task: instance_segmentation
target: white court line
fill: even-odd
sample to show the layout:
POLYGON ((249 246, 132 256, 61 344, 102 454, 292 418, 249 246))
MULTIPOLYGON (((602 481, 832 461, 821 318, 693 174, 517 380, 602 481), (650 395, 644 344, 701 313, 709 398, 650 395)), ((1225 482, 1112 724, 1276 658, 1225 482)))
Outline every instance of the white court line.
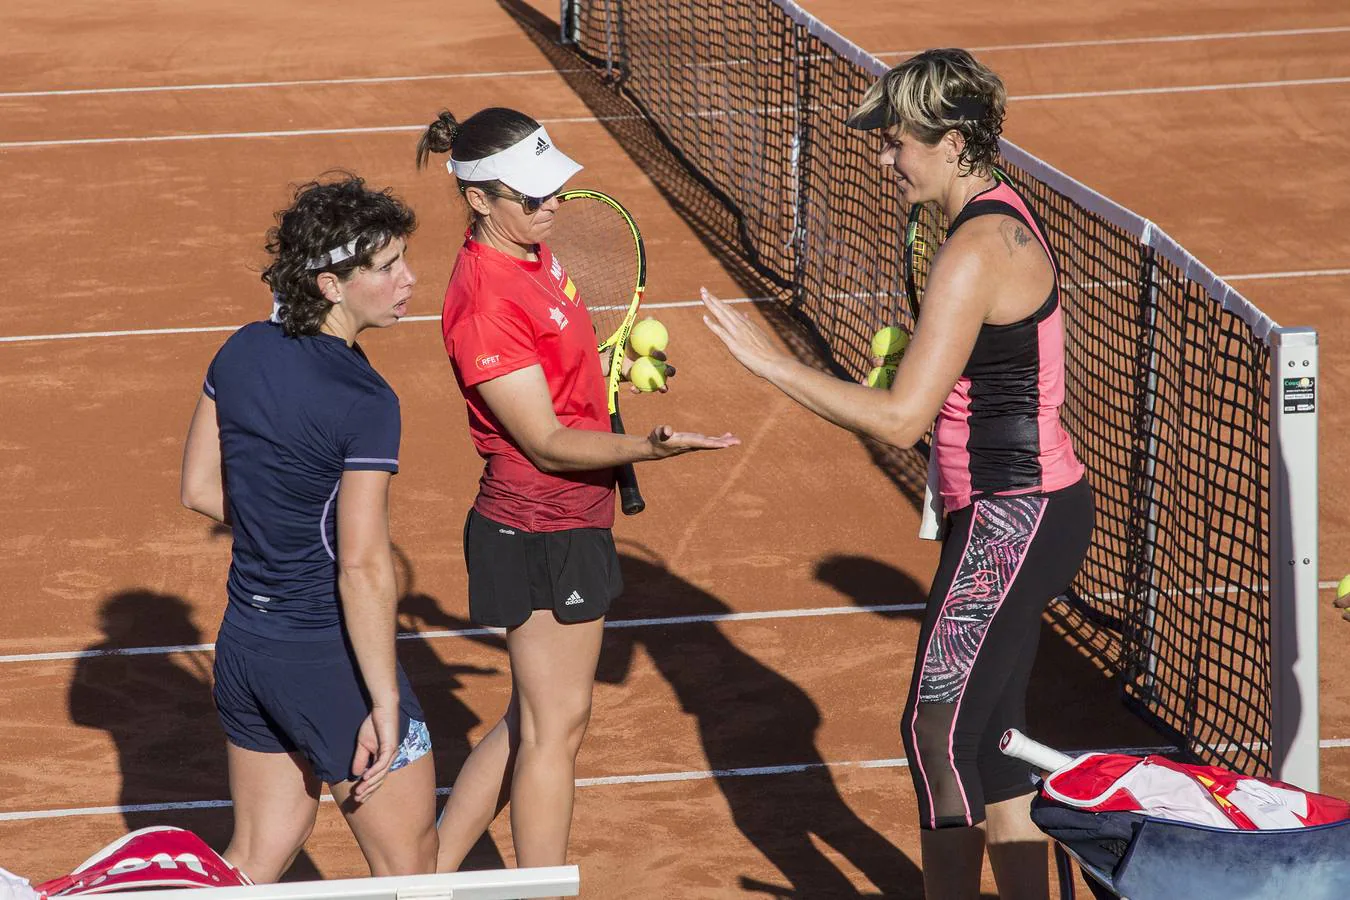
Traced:
MULTIPOLYGON (((0 344, 7 343, 121 337, 233 332, 244 326, 238 324, 233 325, 147 329, 135 329, 91 332, 78 332, 0 337, 0 344)), ((644 303, 640 308, 645 311, 665 309, 688 308, 702 306, 701 301, 675 301, 663 303, 644 303)), ((404 316, 401 322, 439 322, 441 317, 437 315, 404 316)), ((762 303, 769 302, 774 298, 742 298, 723 299, 728 304, 762 303)), ((597 311, 603 311, 607 307, 597 307, 597 311)))
POLYGON ((1350 275, 1350 268, 1336 269, 1308 270, 1297 271, 1256 273, 1241 275, 1232 275, 1220 276, 1223 280, 1231 282, 1236 281, 1266 280, 1319 277, 1337 277, 1350 275))
MULTIPOLYGON (((789 775, 822 770, 908 768, 907 758, 886 758, 881 759, 783 765, 593 777, 575 779, 577 788, 600 787, 721 779, 736 777, 756 777, 789 775)), ((0 812, 0 822, 182 810, 223 808, 231 806, 231 802, 226 800, 170 802, 92 807, 0 812)), ((1120 753, 1134 755, 1174 752, 1174 746, 1155 746, 1063 751, 1072 756, 1088 752, 1120 753)), ((1350 739, 1330 739, 1319 741, 1319 749, 1350 748, 1350 739)), ((450 794, 450 787, 438 787, 436 793, 442 796, 450 794)), ((333 802, 330 795, 321 795, 322 802, 333 802)))
MULTIPOLYGON (((576 787, 586 787, 657 783, 713 779, 717 778, 793 774, 812 770, 855 767, 862 768, 907 767, 907 759, 892 759, 853 761, 699 771, 656 773, 575 779, 576 787)), ((6 812, 0 813, 0 822, 84 816, 230 807, 232 802, 223 800, 177 802, 6 812)), ((437 795, 446 795, 451 791, 447 786, 436 790, 437 795)), ((321 800, 332 803, 331 795, 323 794, 321 800)))
MULTIPOLYGON (((1304 36, 1350 32, 1350 26, 1332 26, 1332 27, 1187 34, 1129 38, 1063 41, 977 46, 965 48, 972 52, 990 52, 1091 47, 1227 40, 1293 36, 1304 36)), ((899 50, 880 52, 873 54, 881 58, 913 55, 921 50, 899 50)))
POLYGON ((382 84, 464 79, 530 77, 579 73, 590 69, 564 69, 547 68, 481 72, 449 73, 395 76, 375 76, 323 79, 185 84, 171 85, 0 92, 0 100, 20 98, 152 93, 276 88, 281 87, 382 84))
MULTIPOLYGON (((925 604, 884 605, 793 609, 620 620, 607 620, 605 629, 620 629, 641 627, 765 620, 846 615, 865 613, 917 612, 925 610, 925 604)), ((0 655, 0 664, 148 655, 167 655, 177 653, 209 652, 215 648, 213 642, 189 645, 171 645, 0 655)), ((503 629, 478 627, 472 628, 397 633, 397 640, 434 639, 483 636, 504 633, 503 629)), ((1339 584, 1334 579, 1318 582, 1318 590, 1335 589, 1339 584)), ((1103 595, 1107 600, 1116 595, 1103 595)))
MULTIPOLYGON (((279 131, 205 133, 103 138, 88 138, 0 142, 0 149, 29 149, 33 148, 169 142, 178 142, 341 135, 419 132, 426 128, 425 124, 323 129, 302 129, 279 131)), ((1035 102, 1108 97, 1138 96, 1342 84, 1350 83, 1350 76, 1313 79, 1299 79, 1279 81, 1243 82, 1203 85, 1037 94, 1009 96, 1008 101, 1035 102)), ((612 117, 565 117, 539 120, 541 124, 588 124, 642 119, 637 115, 612 117)), ((698 116, 713 116, 722 115, 709 113, 698 116)))
MULTIPOLYGON (((29 342, 99 338, 233 332, 242 325, 213 326, 120 330, 9 336, 0 336, 0 343, 29 342)), ((1350 268, 1337 269, 1306 270, 1224 275, 1218 276, 1223 280, 1229 282, 1327 277, 1340 277, 1350 275, 1350 268)), ((694 308, 702 305, 700 300, 645 303, 641 306, 643 310, 694 308)), ((761 303, 773 302, 774 298, 765 297, 745 298, 723 299, 728 304, 761 303)), ((441 317, 437 315, 404 316, 401 322, 439 322, 441 317)), ((598 307, 596 311, 603 311, 607 307, 598 307)))
MULTIPOLYGON (((0 336, 0 344, 9 343, 103 338, 233 332, 242 325, 224 325, 218 326, 119 330, 8 336, 0 336)), ((1326 277, 1338 277, 1350 275, 1350 268, 1336 269, 1304 270, 1226 275, 1218 276, 1227 282, 1326 277)), ((694 308, 702 305, 700 300, 642 304, 642 310, 694 308)), ((727 304, 761 303, 773 302, 774 298, 765 297, 741 298, 723 299, 727 304)), ((415 315, 405 317, 400 321, 411 323, 440 321, 440 315, 415 315)), ((597 307, 602 311, 606 307, 597 307)))
MULTIPOLYGON (((758 621, 797 618, 808 618, 872 613, 922 612, 926 604, 896 604, 739 612, 617 620, 606 620, 604 629, 618 629, 713 623, 758 621)), ((0 656, 0 664, 145 655, 165 655, 175 653, 207 652, 214 649, 213 642, 190 645, 156 646, 4 655, 0 656)), ((504 629, 480 627, 448 630, 401 632, 396 635, 398 640, 431 639, 480 636, 504 633, 504 629)))
POLYGON ((1350 76, 1340 77, 1253 82, 1238 82, 1202 85, 1073 92, 1034 94, 1009 97, 1009 101, 1042 101, 1110 97, 1136 96, 1259 89, 1267 88, 1329 85, 1350 83, 1350 76))
MULTIPOLYGON (((574 779, 577 788, 706 780, 734 777, 751 777, 796 774, 816 770, 852 768, 904 768, 909 765, 906 758, 884 759, 722 769, 607 776, 574 779)), ((230 807, 232 802, 225 800, 174 802, 8 812, 0 813, 0 822, 85 816, 230 807)), ((1166 752, 1176 749, 1172 747, 1138 748, 1139 752, 1166 752)), ((436 793, 443 796, 450 793, 450 787, 438 787, 436 793)), ((333 802, 331 795, 325 794, 320 797, 323 802, 333 802)), ((1070 755, 1086 751, 1070 751, 1070 755)), ((1105 752, 1134 752, 1129 750, 1105 752)))
MULTIPOLYGON (((788 775, 817 770, 856 768, 863 769, 908 768, 907 758, 885 758, 881 759, 802 764, 607 776, 575 779, 577 788, 708 780, 736 777, 754 777, 788 775)), ((229 800, 206 800, 73 808, 0 812, 0 822, 87 816, 184 810, 226 808, 232 805, 229 800)), ((1092 748, 1088 750, 1067 750, 1068 755, 1078 755, 1085 752, 1118 753, 1136 755, 1175 752, 1175 746, 1153 746, 1148 747, 1092 748)), ((1350 747, 1350 739, 1325 739, 1319 741, 1319 749, 1340 749, 1350 747)), ((450 787, 439 787, 435 792, 442 796, 450 794, 450 787)), ((332 802, 331 796, 322 795, 323 802, 332 802)))
MULTIPOLYGON (((182 84, 176 85, 140 86, 0 92, 0 99, 98 95, 278 88, 283 87, 379 84, 481 78, 539 77, 590 71, 586 69, 555 69, 551 68, 480 72, 269 81, 182 84)), ((1350 32, 1350 26, 1152 36, 1146 37, 1009 44, 968 47, 973 52, 992 52, 1043 49, 1096 47, 1103 46, 1251 39, 1292 36, 1307 36, 1350 32)), ((913 55, 919 50, 893 50, 874 53, 881 58, 913 55)))
MULTIPOLYGON (((0 149, 13 149, 62 146, 93 146, 113 144, 198 141, 240 139, 279 138, 318 136, 422 132, 427 128, 425 124, 323 129, 304 129, 252 132, 201 133, 109 138, 92 138, 32 141, 0 142, 0 149)), ((559 117, 539 119, 540 124, 594 124, 603 120, 596 117, 559 117)), ((641 119, 637 114, 630 116, 607 117, 603 121, 623 121, 641 119)))

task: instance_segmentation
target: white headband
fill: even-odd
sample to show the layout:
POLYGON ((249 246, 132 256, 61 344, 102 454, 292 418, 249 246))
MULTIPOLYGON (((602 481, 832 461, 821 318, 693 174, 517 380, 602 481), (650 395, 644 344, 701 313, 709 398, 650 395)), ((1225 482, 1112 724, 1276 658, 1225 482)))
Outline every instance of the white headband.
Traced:
POLYGON ((343 262, 355 256, 358 239, 353 239, 347 243, 328 251, 320 257, 311 259, 307 263, 307 269, 314 270, 325 268, 343 262))
POLYGON ((462 161, 452 158, 447 161, 447 170, 463 182, 483 182, 498 180, 527 197, 546 197, 556 192, 583 167, 565 155, 554 146, 545 129, 541 126, 524 139, 503 150, 477 160, 462 161))

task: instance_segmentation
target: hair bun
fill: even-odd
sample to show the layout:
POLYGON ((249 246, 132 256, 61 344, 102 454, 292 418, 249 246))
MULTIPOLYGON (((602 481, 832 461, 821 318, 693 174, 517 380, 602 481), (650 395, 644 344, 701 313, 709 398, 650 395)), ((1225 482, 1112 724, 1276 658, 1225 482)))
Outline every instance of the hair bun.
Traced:
POLYGON ((436 120, 427 128, 427 140, 428 148, 431 152, 442 153, 449 152, 452 148, 463 128, 450 112, 443 110, 439 114, 436 120))
POLYGON ((464 128, 448 110, 442 110, 421 136, 417 149, 417 164, 419 168, 424 167, 430 154, 450 152, 464 128))

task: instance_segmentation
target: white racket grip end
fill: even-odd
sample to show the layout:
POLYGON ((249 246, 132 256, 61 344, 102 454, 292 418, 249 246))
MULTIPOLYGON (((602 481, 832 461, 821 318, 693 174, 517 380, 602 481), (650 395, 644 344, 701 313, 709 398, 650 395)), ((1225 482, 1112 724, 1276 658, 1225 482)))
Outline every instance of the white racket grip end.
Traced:
POLYGON ((1000 748, 1003 753, 1026 762, 1034 767, 1050 772, 1055 771, 1073 761, 1072 757, 1055 750, 1028 737, 1016 729, 1007 729, 1000 741, 1000 748))
POLYGON ((921 522, 919 532, 920 539, 934 541, 942 540, 944 508, 939 492, 938 469, 935 458, 936 447, 930 451, 924 500, 921 509, 921 522))

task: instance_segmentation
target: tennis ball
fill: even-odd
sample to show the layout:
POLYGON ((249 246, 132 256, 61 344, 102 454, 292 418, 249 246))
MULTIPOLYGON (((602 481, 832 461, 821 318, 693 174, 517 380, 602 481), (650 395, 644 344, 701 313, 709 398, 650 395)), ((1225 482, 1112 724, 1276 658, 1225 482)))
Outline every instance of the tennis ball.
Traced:
POLYGON ((872 339, 871 348, 874 356, 883 358, 886 365, 895 365, 902 356, 909 341, 909 335, 897 326, 888 326, 879 330, 872 339))
POLYGON ((893 383, 896 372, 896 366, 884 365, 872 368, 866 376, 866 384, 870 387, 885 389, 890 389, 893 383))
POLYGON ((640 391, 647 392, 656 391, 664 386, 666 378, 666 368, 665 363, 648 356, 642 356, 635 361, 629 371, 629 379, 640 391))
POLYGON ((629 335, 629 345, 639 357, 649 356, 656 351, 664 351, 668 345, 669 335, 664 325, 654 318, 647 318, 636 323, 632 328, 629 335))
POLYGON ((1340 599, 1350 595, 1350 575, 1345 575, 1339 582, 1337 588, 1337 598, 1340 599))

